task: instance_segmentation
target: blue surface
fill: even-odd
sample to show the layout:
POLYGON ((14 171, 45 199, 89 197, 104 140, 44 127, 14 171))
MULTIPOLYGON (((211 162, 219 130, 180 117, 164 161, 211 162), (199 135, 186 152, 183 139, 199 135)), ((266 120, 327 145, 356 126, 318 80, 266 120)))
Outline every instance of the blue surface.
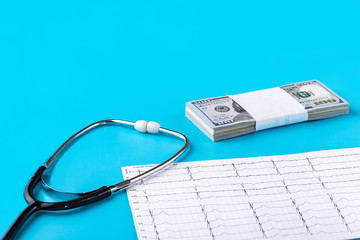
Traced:
MULTIPOLYGON (((284 154, 360 146, 360 93, 360 30, 359 1, 303 1, 295 3, 283 2, 254 2, 228 1, 224 2, 168 1, 157 2, 87 1, 0 1, 0 77, 1 81, 0 168, 0 236, 4 233, 18 213, 26 206, 23 196, 24 186, 37 168, 72 134, 94 121, 111 118, 134 120, 142 119, 158 121, 165 127, 185 133, 191 141, 191 149, 182 161, 284 154), (185 101, 252 91, 317 78, 346 99, 351 105, 349 115, 326 120, 299 124, 265 131, 216 143, 212 142, 184 117, 185 101)), ((117 180, 121 166, 159 162, 173 153, 181 143, 153 136, 145 136, 122 129, 100 129, 82 140, 60 160, 55 184, 77 189, 85 183, 91 186, 102 181, 110 184, 117 180), (65 163, 69 163, 72 168, 63 174, 65 163)), ((38 214, 29 221, 18 235, 18 239, 137 239, 126 194, 122 192, 100 203, 74 211, 38 214)))

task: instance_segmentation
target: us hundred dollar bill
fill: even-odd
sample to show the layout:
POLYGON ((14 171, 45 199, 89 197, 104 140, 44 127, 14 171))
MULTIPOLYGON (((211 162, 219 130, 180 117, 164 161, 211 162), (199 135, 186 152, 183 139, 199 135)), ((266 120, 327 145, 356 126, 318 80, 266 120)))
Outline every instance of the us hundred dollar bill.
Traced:
MULTIPOLYGON (((255 119, 241 106, 228 96, 217 97, 193 101, 186 103, 186 116, 201 130, 214 141, 221 140, 254 132, 256 123, 255 119)), ((304 107, 308 113, 308 120, 318 120, 337 116, 347 114, 349 110, 349 104, 342 98, 316 79, 308 81, 291 84, 280 87, 304 107)))

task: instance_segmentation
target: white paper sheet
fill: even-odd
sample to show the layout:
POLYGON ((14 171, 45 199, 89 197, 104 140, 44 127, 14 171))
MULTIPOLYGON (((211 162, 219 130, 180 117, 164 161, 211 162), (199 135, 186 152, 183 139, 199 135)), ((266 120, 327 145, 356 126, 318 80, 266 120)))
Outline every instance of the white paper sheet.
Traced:
MULTIPOLYGON (((172 239, 216 240, 229 239, 345 239, 360 237, 360 148, 325 151, 279 156, 202 161, 177 163, 156 175, 128 188, 127 192, 137 232, 139 239, 155 239, 159 240, 172 239)), ((122 168, 124 177, 128 178, 149 169, 151 165, 122 168)))

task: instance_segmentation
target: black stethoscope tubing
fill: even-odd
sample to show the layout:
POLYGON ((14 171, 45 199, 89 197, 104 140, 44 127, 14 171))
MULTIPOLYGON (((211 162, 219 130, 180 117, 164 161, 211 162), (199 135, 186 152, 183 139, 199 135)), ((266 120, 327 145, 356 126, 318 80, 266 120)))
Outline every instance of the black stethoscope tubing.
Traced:
POLYGON ((12 239, 31 215, 41 210, 53 211, 66 210, 76 208, 101 200, 108 197, 112 195, 111 187, 107 186, 104 186, 92 192, 86 194, 79 198, 67 201, 55 202, 43 202, 36 199, 33 193, 34 189, 41 180, 42 175, 46 169, 46 166, 41 166, 32 177, 25 187, 24 193, 24 197, 26 201, 29 205, 23 210, 12 224, 8 230, 5 234, 2 239, 7 240, 12 239))

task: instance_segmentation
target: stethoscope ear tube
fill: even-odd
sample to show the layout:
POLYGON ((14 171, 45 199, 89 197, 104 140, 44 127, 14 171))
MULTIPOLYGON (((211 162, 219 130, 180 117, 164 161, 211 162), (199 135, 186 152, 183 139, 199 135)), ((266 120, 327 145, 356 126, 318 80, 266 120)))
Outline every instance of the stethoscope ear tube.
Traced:
POLYGON ((38 168, 38 169, 35 173, 31 178, 27 184, 24 190, 24 197, 26 201, 28 204, 32 204, 36 199, 33 194, 33 191, 38 183, 40 182, 42 175, 46 169, 45 165, 38 168))
POLYGON ((148 133, 155 134, 162 133, 182 140, 184 144, 181 149, 168 159, 152 168, 130 179, 125 180, 119 183, 115 184, 111 187, 112 191, 115 192, 123 189, 130 185, 135 183, 150 176, 163 169, 170 165, 184 153, 187 149, 189 145, 189 141, 186 136, 178 132, 161 127, 156 123, 151 121, 149 122, 141 120, 134 122, 127 121, 123 120, 113 119, 104 120, 98 121, 87 126, 76 133, 63 143, 56 151, 48 160, 45 164, 46 170, 41 176, 41 180, 44 186, 51 191, 55 192, 59 195, 65 196, 67 198, 70 196, 77 197, 86 195, 93 191, 87 192, 69 192, 58 189, 51 186, 48 183, 51 170, 54 165, 59 158, 70 146, 73 143, 83 136, 96 128, 103 126, 110 125, 135 128, 134 129, 143 133, 148 133))
POLYGON ((83 206, 89 204, 90 204, 108 197, 112 195, 111 187, 107 186, 104 186, 100 188, 89 193, 84 195, 84 196, 71 200, 66 201, 49 203, 47 202, 41 202, 40 210, 67 210, 83 206))

